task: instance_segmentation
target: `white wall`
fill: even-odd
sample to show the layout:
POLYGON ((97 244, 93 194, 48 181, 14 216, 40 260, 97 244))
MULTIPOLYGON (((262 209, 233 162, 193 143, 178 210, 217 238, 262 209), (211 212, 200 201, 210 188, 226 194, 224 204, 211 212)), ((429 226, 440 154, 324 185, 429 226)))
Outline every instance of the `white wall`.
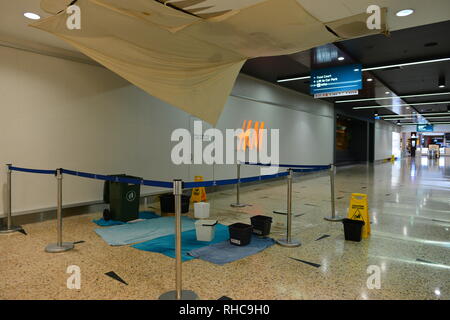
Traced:
MULTIPOLYGON (((173 145, 170 141, 171 132, 177 128, 189 128, 192 121, 191 116, 147 94, 104 68, 8 48, 0 47, 0 166, 10 162, 17 166, 47 169, 64 168, 103 174, 125 173, 146 178, 170 181, 175 178, 190 180, 199 172, 209 179, 214 175, 215 179, 231 178, 235 176, 235 166, 176 166, 171 163, 170 152, 173 145)), ((241 75, 217 125, 221 129, 242 127, 242 120, 265 121, 267 128, 280 128, 281 162, 308 164, 327 164, 331 162, 333 151, 333 129, 332 106, 326 102, 315 100, 295 92, 241 75)), ((56 192, 55 177, 13 172, 13 212, 19 214, 25 211, 54 207, 56 192)), ((102 200, 102 182, 64 176, 64 205, 102 200)), ((4 213, 6 172, 3 166, 0 178, 0 183, 3 187, 3 195, 0 199, 0 213, 4 213)), ((259 174, 257 168, 244 167, 243 175, 259 174)), ((143 193, 152 192, 154 188, 145 187, 143 193)))
POLYGON ((401 132, 399 126, 392 124, 382 120, 376 120, 375 125, 375 140, 374 138, 375 144, 374 148, 375 150, 375 161, 390 158, 392 155, 392 132, 401 132))

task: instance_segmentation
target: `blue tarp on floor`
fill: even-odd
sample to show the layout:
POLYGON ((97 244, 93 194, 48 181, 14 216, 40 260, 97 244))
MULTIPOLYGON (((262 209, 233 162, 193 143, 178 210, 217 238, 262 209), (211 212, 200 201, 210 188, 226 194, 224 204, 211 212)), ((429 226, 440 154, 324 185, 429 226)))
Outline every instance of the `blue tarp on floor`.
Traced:
MULTIPOLYGON (((175 231, 175 217, 160 217, 162 218, 152 219, 142 221, 109 227, 110 228, 95 229, 95 232, 99 235, 109 244, 115 246, 125 245, 142 242, 173 234, 175 231)), ((182 225, 182 230, 187 231, 195 229, 194 220, 187 217, 181 217, 182 225)))
POLYGON ((275 244, 275 241, 271 238, 259 238, 258 236, 252 235, 251 243, 245 246, 237 246, 233 245, 228 241, 222 242, 205 247, 193 250, 189 252, 189 255, 195 258, 197 258, 216 264, 221 265, 238 260, 257 253, 275 244))
MULTIPOLYGON (((91 220, 95 223, 100 226, 107 227, 105 226, 109 226, 122 225, 127 223, 127 222, 112 220, 105 220, 102 218, 98 219, 91 220)), ((161 216, 151 211, 142 211, 144 212, 139 212, 139 219, 147 219, 160 218, 161 216)))
MULTIPOLYGON (((187 254, 187 252, 217 243, 229 240, 229 235, 228 226, 217 224, 215 228, 215 236, 212 242, 202 242, 196 240, 196 231, 194 230, 182 232, 182 261, 191 260, 195 258, 187 254)), ((147 251, 161 253, 170 257, 175 258, 175 234, 170 235, 140 243, 131 246, 137 249, 147 251)))

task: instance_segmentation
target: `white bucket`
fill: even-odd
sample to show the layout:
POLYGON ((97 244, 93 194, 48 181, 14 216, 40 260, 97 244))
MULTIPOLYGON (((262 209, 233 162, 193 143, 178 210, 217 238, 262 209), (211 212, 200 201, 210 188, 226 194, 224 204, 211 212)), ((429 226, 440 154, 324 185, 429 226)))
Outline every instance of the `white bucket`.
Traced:
POLYGON ((213 240, 215 235, 215 225, 216 225, 218 221, 216 220, 199 220, 195 222, 196 232, 197 241, 204 241, 209 242, 213 240))
POLYGON ((194 217, 197 219, 204 219, 209 217, 209 214, 210 204, 205 202, 197 202, 199 203, 194 203, 194 217))

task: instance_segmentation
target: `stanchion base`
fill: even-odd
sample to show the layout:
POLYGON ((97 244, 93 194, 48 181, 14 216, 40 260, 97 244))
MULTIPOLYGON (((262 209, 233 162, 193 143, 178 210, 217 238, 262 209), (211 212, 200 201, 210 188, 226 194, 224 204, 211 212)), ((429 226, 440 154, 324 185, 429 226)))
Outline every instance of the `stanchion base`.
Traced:
POLYGON ((334 216, 336 217, 325 217, 323 218, 327 221, 334 222, 339 222, 343 220, 345 218, 338 216, 334 216))
POLYGON ((70 242, 63 242, 61 246, 55 243, 53 244, 49 244, 45 249, 46 252, 51 253, 56 253, 68 251, 73 249, 74 248, 74 244, 70 242))
MULTIPOLYGON (((198 295, 194 292, 190 290, 182 290, 181 295, 181 300, 198 300, 198 295)), ((163 294, 159 297, 159 300, 177 300, 176 297, 176 291, 174 290, 172 291, 170 291, 163 294)))
POLYGON ((234 207, 235 207, 239 208, 249 206, 246 204, 238 203, 234 203, 229 206, 234 207))
POLYGON ((18 232, 24 229, 20 226, 12 226, 9 228, 6 226, 1 226, 0 229, 0 234, 9 234, 14 232, 18 232))
POLYGON ((284 247, 297 247, 301 246, 301 245, 300 241, 295 240, 291 240, 290 242, 286 239, 280 239, 276 240, 277 244, 284 247))

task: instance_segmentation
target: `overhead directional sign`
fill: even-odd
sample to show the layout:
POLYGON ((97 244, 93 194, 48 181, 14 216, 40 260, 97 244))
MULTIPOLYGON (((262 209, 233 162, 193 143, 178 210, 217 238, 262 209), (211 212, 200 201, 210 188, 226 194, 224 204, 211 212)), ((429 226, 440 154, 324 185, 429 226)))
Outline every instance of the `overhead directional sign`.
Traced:
POLYGON ((358 90, 362 89, 362 66, 359 64, 354 64, 350 65, 336 67, 312 70, 310 84, 310 93, 315 96, 315 98, 345 95, 353 95, 358 94, 358 90))
POLYGON ((420 124, 418 125, 417 126, 417 132, 433 132, 434 130, 434 125, 432 124, 420 124))

